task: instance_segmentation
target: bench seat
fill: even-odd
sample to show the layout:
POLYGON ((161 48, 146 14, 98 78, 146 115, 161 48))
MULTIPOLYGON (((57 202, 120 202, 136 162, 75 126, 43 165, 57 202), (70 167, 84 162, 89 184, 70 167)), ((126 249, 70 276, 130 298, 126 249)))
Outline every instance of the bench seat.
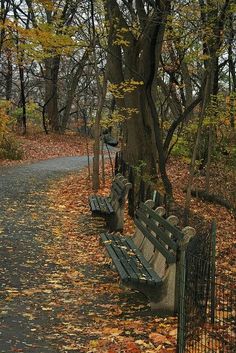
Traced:
POLYGON ((93 195, 89 197, 89 202, 91 210, 93 214, 110 214, 114 213, 114 210, 111 204, 111 199, 112 198, 103 196, 97 195, 93 195))
POLYGON ((142 253, 139 249, 134 243, 131 238, 127 237, 123 237, 119 235, 110 233, 101 234, 102 241, 106 248, 118 272, 123 283, 128 286, 136 288, 138 282, 146 285, 155 286, 153 287, 160 285, 162 281, 161 279, 146 260, 142 253))
POLYGON ((89 196, 89 205, 93 216, 104 217, 109 231, 122 231, 124 222, 124 212, 126 199, 128 195, 131 185, 125 177, 120 174, 117 174, 112 182, 111 188, 110 195, 106 196, 97 195, 97 194, 89 196))

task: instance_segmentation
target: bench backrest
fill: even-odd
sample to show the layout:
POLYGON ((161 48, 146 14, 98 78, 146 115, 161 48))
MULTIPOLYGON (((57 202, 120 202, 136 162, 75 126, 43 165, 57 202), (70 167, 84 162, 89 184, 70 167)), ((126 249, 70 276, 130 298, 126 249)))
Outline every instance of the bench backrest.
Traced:
POLYGON ((165 211, 164 207, 159 207, 153 211, 154 202, 150 199, 144 203, 141 203, 135 214, 136 231, 133 240, 136 245, 142 253, 152 269, 157 273, 162 280, 162 285, 155 294, 151 302, 152 309, 164 313, 172 314, 178 312, 179 308, 180 282, 180 278, 182 274, 183 267, 180 262, 183 261, 185 251, 190 239, 196 234, 195 229, 191 227, 186 227, 181 230, 176 227, 178 220, 177 216, 172 215, 167 218, 163 218, 165 211))
POLYGON ((126 197, 130 188, 131 188, 131 183, 122 175, 121 174, 117 174, 114 179, 111 186, 111 191, 110 195, 111 201, 112 206, 123 205, 125 202, 126 197))
POLYGON ((184 235, 175 225, 178 221, 177 217, 171 216, 166 219, 162 217, 164 213, 164 209, 160 206, 159 210, 155 211, 150 207, 147 204, 141 203, 139 207, 136 211, 134 221, 137 228, 136 233, 134 240, 139 248, 141 248, 144 254, 148 261, 154 254, 156 252, 162 256, 167 264, 176 263, 176 258, 178 246, 178 242, 183 239, 184 235))

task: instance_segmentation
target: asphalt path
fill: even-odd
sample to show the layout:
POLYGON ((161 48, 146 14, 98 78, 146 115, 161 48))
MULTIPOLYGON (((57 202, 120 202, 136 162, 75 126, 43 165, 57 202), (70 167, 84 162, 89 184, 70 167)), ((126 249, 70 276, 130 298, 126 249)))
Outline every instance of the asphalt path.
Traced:
POLYGON ((64 177, 70 173, 78 171, 87 165, 87 157, 65 157, 42 161, 28 165, 0 168, 0 287, 0 353, 22 352, 27 353, 54 353, 58 352, 53 340, 57 337, 49 337, 50 329, 55 323, 57 319, 57 312, 48 312, 47 307, 43 306, 48 297, 53 300, 53 293, 46 284, 46 280, 57 271, 56 265, 49 261, 39 240, 39 235, 44 234, 44 241, 49 243, 53 241, 48 225, 50 221, 50 211, 44 193, 51 181, 64 177))

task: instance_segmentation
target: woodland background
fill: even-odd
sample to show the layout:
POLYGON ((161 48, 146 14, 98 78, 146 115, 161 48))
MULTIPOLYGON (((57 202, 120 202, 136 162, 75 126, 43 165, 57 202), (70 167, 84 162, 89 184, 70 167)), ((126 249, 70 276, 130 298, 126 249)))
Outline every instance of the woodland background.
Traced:
MULTIPOLYGON (((191 213, 208 224, 215 218, 217 222, 217 278, 235 288, 236 180, 235 176, 236 156, 235 120, 236 116, 236 16, 236 5, 234 0, 54 0, 0 0, 0 168, 22 164, 55 157, 87 155, 91 157, 89 167, 81 172, 53 182, 49 189, 42 190, 47 200, 48 220, 45 224, 55 237, 50 246, 46 244, 44 227, 39 235, 49 260, 61 266, 54 281, 45 290, 56 290, 56 300, 47 297, 42 310, 52 313, 55 308, 62 307, 61 323, 52 330, 47 339, 56 341, 62 351, 76 351, 79 343, 83 352, 131 353, 176 352, 176 320, 142 316, 142 310, 148 310, 146 303, 137 301, 132 294, 132 304, 122 297, 124 293, 114 281, 114 273, 106 268, 107 262, 99 244, 99 224, 91 220, 86 198, 95 190, 108 195, 112 176, 110 163, 104 166, 100 157, 105 148, 104 142, 108 142, 121 150, 124 160, 165 196, 170 207, 175 203, 184 211, 186 223, 191 213), (93 268, 97 275, 89 278, 81 272, 81 266, 93 268), (89 304, 86 318, 75 313, 82 304, 89 304), (106 298, 106 303, 95 302, 102 292, 106 298), (59 288, 58 283, 70 283, 59 288)), ((45 222, 45 213, 41 213, 35 194, 32 199, 35 209, 29 211, 30 218, 45 222)), ((44 287, 27 290, 23 293, 35 304, 35 293, 43 293, 44 287)), ((8 303, 22 295, 21 291, 10 287, 6 299, 8 303)), ((133 221, 126 215, 124 234, 133 232, 133 221)), ((11 204, 6 218, 15 225, 15 211, 11 204)), ((24 313, 31 323, 35 319, 31 313, 24 313)), ((23 351, 13 346, 12 351, 23 351)), ((15 250, 12 255, 19 256, 15 250)), ((27 218, 20 221, 27 223, 27 218)))
POLYGON ((121 1, 110 0, 100 1, 1 0, 0 21, 0 159, 21 159, 25 153, 19 143, 17 135, 43 131, 47 134, 56 133, 61 135, 80 131, 90 135, 94 140, 93 187, 96 191, 99 187, 99 154, 102 136, 108 133, 118 140, 125 159, 130 164, 145 170, 145 177, 158 185, 171 202, 173 198, 173 186, 166 166, 175 159, 189 168, 186 186, 185 211, 189 211, 194 178, 198 177, 204 198, 225 204, 230 209, 235 209, 235 180, 234 175, 236 159, 235 136, 236 93, 235 54, 235 3, 231 0, 155 1, 151 0, 121 1))

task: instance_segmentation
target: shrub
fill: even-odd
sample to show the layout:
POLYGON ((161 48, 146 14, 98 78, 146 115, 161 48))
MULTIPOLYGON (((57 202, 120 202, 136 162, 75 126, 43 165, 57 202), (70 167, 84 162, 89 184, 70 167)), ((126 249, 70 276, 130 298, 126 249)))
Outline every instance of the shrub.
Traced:
POLYGON ((174 145, 172 150, 171 153, 173 156, 180 157, 187 162, 191 161, 190 160, 191 154, 191 147, 189 141, 184 137, 179 137, 175 144, 174 145))
POLYGON ((15 140, 12 136, 8 135, 9 136, 4 136, 0 141, 0 159, 18 160, 22 159, 23 155, 23 151, 18 141, 15 140))

